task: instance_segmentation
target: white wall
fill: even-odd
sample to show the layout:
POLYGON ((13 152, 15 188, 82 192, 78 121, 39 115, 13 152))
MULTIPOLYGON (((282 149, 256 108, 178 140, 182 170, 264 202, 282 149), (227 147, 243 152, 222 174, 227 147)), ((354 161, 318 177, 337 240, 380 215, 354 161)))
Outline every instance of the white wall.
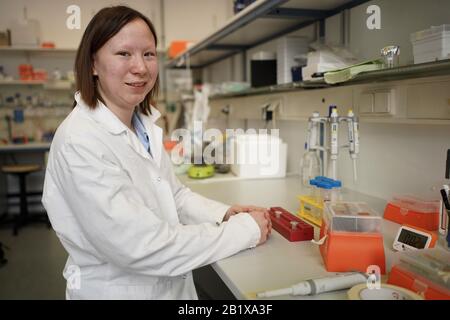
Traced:
MULTIPOLYGON (((360 156, 357 161, 358 171, 358 180, 356 185, 353 180, 353 168, 347 149, 341 149, 338 161, 338 178, 342 180, 345 187, 383 199, 388 200, 395 194, 410 194, 426 198, 439 198, 439 190, 444 182, 446 150, 450 148, 450 125, 385 124, 362 122, 360 126, 360 156)), ((277 122, 281 137, 288 145, 288 158, 287 173, 298 173, 300 159, 304 152, 303 147, 306 139, 307 121, 289 121, 283 120, 277 122)), ((250 120, 246 122, 242 121, 229 121, 228 128, 264 128, 264 121, 250 120)), ((227 127, 224 120, 220 121, 214 119, 209 124, 223 130, 227 127)))
POLYGON ((42 41, 54 41, 57 47, 70 48, 77 48, 85 28, 95 13, 100 9, 107 6, 122 4, 129 6, 141 12, 150 18, 154 24, 157 31, 158 36, 160 36, 161 24, 159 4, 159 0, 128 0, 124 1, 110 0, 98 0, 94 1, 86 0, 2 0, 0 3, 0 29, 4 29, 8 27, 12 19, 23 17, 23 8, 26 6, 29 19, 36 19, 40 21, 42 38, 42 41), (77 30, 71 30, 66 27, 66 21, 69 16, 66 12, 68 5, 78 5, 81 10, 81 29, 77 30))
POLYGON ((174 40, 184 40, 197 41, 201 40, 225 24, 233 15, 233 0, 163 0, 164 4, 165 20, 167 45, 174 40))
POLYGON ((410 40, 410 34, 414 32, 426 29, 433 25, 450 24, 450 1, 446 0, 375 0, 354 8, 350 12, 350 50, 363 59, 371 59, 378 58, 381 47, 393 44, 401 46, 400 64, 409 64, 413 62, 412 47, 410 40), (365 26, 367 17, 366 8, 372 4, 378 5, 381 10, 381 30, 370 30, 365 26))

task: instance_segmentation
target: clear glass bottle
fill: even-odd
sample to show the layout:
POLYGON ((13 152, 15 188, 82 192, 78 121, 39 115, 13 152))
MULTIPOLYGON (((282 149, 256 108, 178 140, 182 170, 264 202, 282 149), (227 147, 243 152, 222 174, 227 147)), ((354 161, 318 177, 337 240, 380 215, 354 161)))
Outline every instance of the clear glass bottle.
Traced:
POLYGON ((301 159, 300 164, 300 176, 302 183, 302 185, 306 187, 310 187, 309 181, 317 176, 321 176, 321 161, 316 151, 310 150, 306 150, 301 159))

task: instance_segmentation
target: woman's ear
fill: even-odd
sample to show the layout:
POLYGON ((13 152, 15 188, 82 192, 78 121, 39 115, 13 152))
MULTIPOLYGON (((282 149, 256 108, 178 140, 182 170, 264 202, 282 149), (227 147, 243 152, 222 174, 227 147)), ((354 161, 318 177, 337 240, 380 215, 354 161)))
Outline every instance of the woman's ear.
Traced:
POLYGON ((98 73, 96 69, 96 62, 94 57, 92 64, 93 65, 92 70, 92 75, 94 76, 98 76, 98 73))

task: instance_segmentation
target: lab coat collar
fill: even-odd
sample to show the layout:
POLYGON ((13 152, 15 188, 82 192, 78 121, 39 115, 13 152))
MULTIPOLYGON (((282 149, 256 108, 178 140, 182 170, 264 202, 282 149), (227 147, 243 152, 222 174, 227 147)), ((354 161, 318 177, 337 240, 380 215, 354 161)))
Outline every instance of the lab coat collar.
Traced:
MULTIPOLYGON (((119 135, 128 130, 128 128, 115 114, 100 101, 97 102, 97 108, 92 109, 82 100, 80 92, 75 92, 75 99, 78 106, 90 115, 94 120, 100 124, 113 135, 119 135)), ((145 127, 147 132, 150 136, 150 146, 152 151, 153 159, 159 167, 161 159, 162 139, 162 129, 154 124, 162 114, 157 109, 150 105, 151 111, 151 115, 146 115, 139 113, 141 119, 145 127)), ((148 153, 137 138, 133 139, 129 135, 128 143, 132 146, 135 151, 145 158, 149 157, 148 153)))
MULTIPOLYGON (((78 105, 83 109, 88 112, 95 121, 101 124, 111 133, 117 135, 122 133, 128 129, 126 125, 108 108, 99 99, 97 102, 97 106, 95 109, 91 109, 82 99, 80 92, 76 92, 74 97, 78 105)), ((147 130, 152 128, 151 124, 155 122, 160 118, 161 114, 157 109, 150 105, 151 114, 147 116, 141 113, 140 112, 141 120, 142 118, 147 130)))

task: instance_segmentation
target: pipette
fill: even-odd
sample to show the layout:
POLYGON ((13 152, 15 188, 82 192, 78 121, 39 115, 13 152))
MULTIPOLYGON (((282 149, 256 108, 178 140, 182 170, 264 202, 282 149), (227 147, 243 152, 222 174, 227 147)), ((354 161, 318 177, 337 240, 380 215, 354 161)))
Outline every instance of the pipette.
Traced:
POLYGON ((353 173, 354 181, 356 184, 357 178, 357 167, 356 160, 359 153, 359 123, 357 118, 351 109, 348 112, 348 130, 349 146, 349 150, 350 156, 352 160, 353 166, 353 173))
POLYGON ((352 273, 350 274, 346 274, 303 281, 290 287, 286 288, 269 291, 261 292, 257 294, 257 298, 267 298, 285 295, 311 295, 350 288, 358 284, 367 282, 367 275, 360 273, 352 273))
POLYGON ((337 179, 337 172, 336 164, 338 156, 339 151, 338 142, 338 136, 339 122, 337 108, 333 107, 331 112, 330 119, 331 132, 330 133, 331 137, 330 146, 330 150, 331 172, 331 178, 336 179, 337 179))

